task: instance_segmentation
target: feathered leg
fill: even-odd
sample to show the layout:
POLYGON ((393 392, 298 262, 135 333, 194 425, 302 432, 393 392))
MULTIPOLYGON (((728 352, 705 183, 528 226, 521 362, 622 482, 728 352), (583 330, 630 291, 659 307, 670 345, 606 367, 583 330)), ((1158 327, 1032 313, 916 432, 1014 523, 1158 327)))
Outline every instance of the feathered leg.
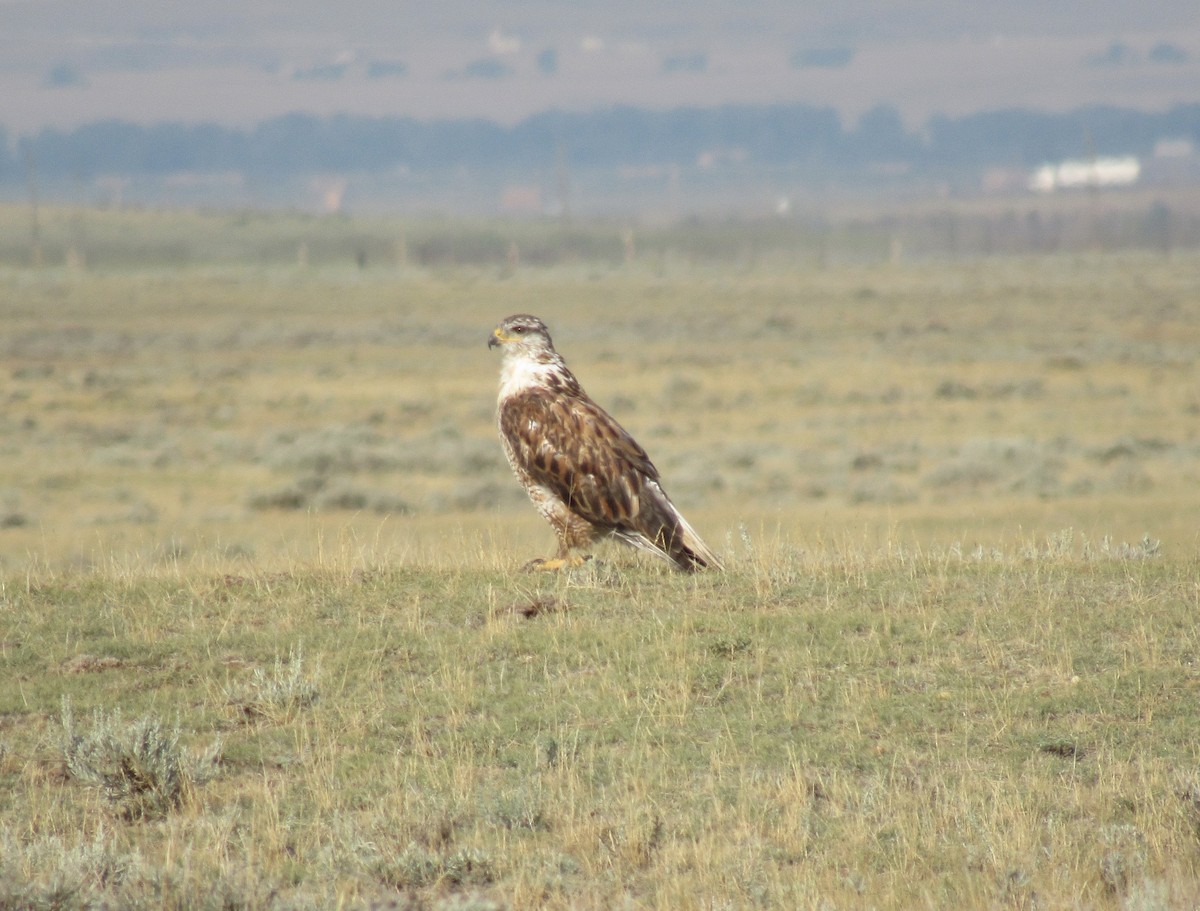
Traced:
POLYGON ((552 513, 546 516, 555 531, 559 546, 557 555, 552 558, 535 558, 527 562, 521 569, 526 572, 533 571, 552 572, 579 566, 593 559, 590 554, 580 555, 571 553, 575 549, 589 546, 595 540, 596 534, 594 529, 589 523, 552 513))

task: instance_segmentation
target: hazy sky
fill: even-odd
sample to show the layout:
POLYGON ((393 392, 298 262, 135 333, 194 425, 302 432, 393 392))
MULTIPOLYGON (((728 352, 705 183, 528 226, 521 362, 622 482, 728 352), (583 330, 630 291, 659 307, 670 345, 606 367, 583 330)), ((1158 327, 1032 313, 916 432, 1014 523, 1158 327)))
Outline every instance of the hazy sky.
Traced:
POLYGON ((1195 0, 1064 2, 1037 0, 931 0, 883 3, 860 0, 658 3, 630 0, 511 0, 507 2, 358 0, 333 5, 325 0, 0 0, 0 123, 12 136, 99 119, 209 121, 242 126, 289 111, 430 117, 484 117, 508 123, 548 108, 583 110, 621 103, 655 108, 726 103, 802 102, 836 107, 849 123, 874 104, 893 104, 914 127, 934 115, 1018 106, 1053 110, 1100 103, 1155 109, 1200 99, 1200 4, 1195 0))

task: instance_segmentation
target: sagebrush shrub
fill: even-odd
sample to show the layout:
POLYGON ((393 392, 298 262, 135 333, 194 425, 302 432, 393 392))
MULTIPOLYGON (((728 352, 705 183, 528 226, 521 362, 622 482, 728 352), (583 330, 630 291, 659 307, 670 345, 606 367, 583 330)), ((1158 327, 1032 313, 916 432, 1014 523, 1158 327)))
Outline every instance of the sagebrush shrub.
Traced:
POLYGON ((158 718, 147 717, 125 724, 118 709, 107 715, 99 709, 94 712, 90 729, 84 731, 77 726, 69 699, 63 698, 61 719, 63 734, 62 748, 67 770, 71 777, 98 789, 130 819, 161 816, 183 805, 193 794, 195 787, 215 777, 220 745, 219 740, 201 755, 188 754, 181 745, 179 723, 167 729, 158 718))

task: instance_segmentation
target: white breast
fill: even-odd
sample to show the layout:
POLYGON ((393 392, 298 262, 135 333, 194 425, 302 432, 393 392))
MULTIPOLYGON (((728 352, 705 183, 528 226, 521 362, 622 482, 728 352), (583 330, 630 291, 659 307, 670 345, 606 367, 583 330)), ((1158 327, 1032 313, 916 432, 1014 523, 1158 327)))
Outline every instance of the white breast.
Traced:
POLYGON ((553 371, 552 366, 526 357, 506 358, 502 365, 500 379, 499 400, 503 400, 509 396, 535 386, 543 386, 553 371))

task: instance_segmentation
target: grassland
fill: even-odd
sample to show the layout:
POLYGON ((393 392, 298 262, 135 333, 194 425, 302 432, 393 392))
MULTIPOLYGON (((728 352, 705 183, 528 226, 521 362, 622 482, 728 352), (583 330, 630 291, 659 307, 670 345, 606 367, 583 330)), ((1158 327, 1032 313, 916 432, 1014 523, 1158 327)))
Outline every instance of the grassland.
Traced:
POLYGON ((1192 908, 1200 899, 1199 561, 1200 263, 1193 255, 1026 258, 849 267, 771 258, 711 265, 667 254, 627 263, 600 258, 552 268, 234 262, 0 271, 4 356, 0 502, 0 907, 1023 908, 1192 908), (729 573, 688 578, 615 549, 574 575, 545 579, 514 571, 552 541, 507 474, 491 427, 496 367, 484 344, 496 319, 522 309, 544 316, 587 387, 648 446, 676 502, 730 563, 729 573))

